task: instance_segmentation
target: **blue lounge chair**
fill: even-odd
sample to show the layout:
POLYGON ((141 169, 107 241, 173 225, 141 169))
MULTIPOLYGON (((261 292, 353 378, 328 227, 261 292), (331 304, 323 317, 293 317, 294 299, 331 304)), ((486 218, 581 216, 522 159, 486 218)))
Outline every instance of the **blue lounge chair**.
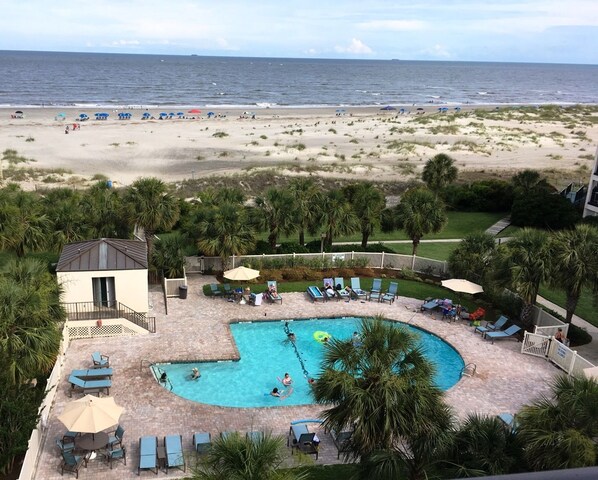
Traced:
POLYGON ((103 355, 99 352, 94 352, 91 354, 93 363, 93 368, 105 368, 110 366, 109 363, 109 357, 105 355, 103 355))
POLYGON ((383 302, 387 301, 391 304, 394 302, 397 295, 398 289, 398 283, 396 282, 390 282, 389 288, 387 292, 380 298, 380 301, 383 302))
POLYGON ((421 307, 421 312, 427 311, 431 312, 441 306, 441 303, 435 299, 433 299, 424 302, 421 307))
POLYGON ((277 282, 275 281, 268 281, 267 284, 267 296, 271 303, 280 302, 281 305, 282 303, 282 296, 278 293, 277 288, 277 282))
POLYGON ((344 280, 342 277, 336 277, 334 280, 334 287, 337 293, 341 299, 350 300, 351 295, 349 291, 345 289, 344 280))
POLYGON ((84 393, 92 393, 89 391, 97 391, 98 393, 104 390, 106 394, 109 395, 109 390, 112 385, 111 380, 84 380, 78 377, 70 375, 68 381, 71 385, 70 396, 72 396, 72 391, 76 388, 82 389, 84 393))
POLYGON ((186 464, 185 459, 183 454, 182 441, 182 435, 169 435, 164 438, 164 442, 166 453, 166 471, 168 474, 168 469, 173 467, 182 468, 183 471, 186 472, 186 464))
POLYGON ((71 372, 71 376, 75 376, 84 380, 108 378, 112 377, 113 373, 113 368, 98 368, 96 369, 78 370, 74 370, 71 372))
POLYGON ((296 424, 290 426, 289 435, 287 442, 287 446, 291 445, 291 453, 293 454, 295 449, 305 454, 315 455, 315 459, 318 460, 319 450, 319 443, 316 439, 315 433, 310 433, 306 424, 296 424))
POLYGON ((368 293, 360 287, 360 278, 358 277, 352 277, 351 280, 351 285, 352 293, 351 291, 352 296, 356 299, 362 299, 360 298, 367 299, 368 293))
POLYGON ((326 300, 331 300, 329 299, 335 298, 340 299, 340 297, 336 295, 336 291, 334 288, 334 283, 332 278, 324 278, 323 281, 324 288, 323 291, 324 296, 326 300), (328 293, 329 288, 333 289, 332 290, 332 293, 328 293))
POLYGON ((198 454, 204 453, 208 451, 211 445, 211 434, 203 432, 196 432, 193 436, 193 441, 194 449, 198 454))
POLYGON ((323 302, 325 299, 324 295, 320 289, 316 286, 311 286, 307 287, 307 293, 310 297, 312 301, 314 303, 319 300, 323 302))
POLYGON ((374 299, 378 301, 379 302, 382 295, 381 288, 382 280, 380 279, 374 279, 373 281, 372 288, 370 291, 369 299, 370 301, 374 299))
POLYGON ((158 472, 157 459, 157 437, 153 436, 145 436, 140 438, 139 444, 140 456, 139 464, 138 469, 138 476, 143 468, 144 469, 155 470, 156 476, 158 472))
POLYGON ((474 331, 474 333, 479 332, 484 336, 487 333, 493 331, 501 331, 509 319, 503 315, 497 321, 492 324, 487 323, 485 326, 477 326, 474 331))
POLYGON ((497 339, 510 338, 508 337, 514 338, 513 336, 518 333, 522 329, 516 325, 511 325, 510 327, 503 331, 487 332, 484 337, 484 338, 492 340, 492 344, 495 342, 493 341, 497 339))

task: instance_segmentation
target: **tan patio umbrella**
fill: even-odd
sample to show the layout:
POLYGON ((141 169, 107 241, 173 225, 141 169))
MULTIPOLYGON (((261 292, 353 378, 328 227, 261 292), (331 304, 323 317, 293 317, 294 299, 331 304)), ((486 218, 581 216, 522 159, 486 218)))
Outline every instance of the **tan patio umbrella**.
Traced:
POLYGON ((241 266, 224 272, 224 277, 230 280, 239 281, 246 281, 254 279, 258 277, 260 273, 258 270, 251 269, 243 266, 241 266))
POLYGON ((115 404, 114 397, 104 397, 100 398, 92 395, 85 396, 66 405, 63 413, 58 418, 65 426, 69 431, 84 433, 98 433, 117 424, 124 408, 115 404))
POLYGON ((592 367, 584 369, 584 373, 587 379, 588 378, 592 378, 598 381, 598 366, 594 366, 596 367, 592 367))
POLYGON ((481 293, 485 290, 479 285, 464 279, 449 279, 441 282, 442 286, 456 292, 471 294, 481 293))

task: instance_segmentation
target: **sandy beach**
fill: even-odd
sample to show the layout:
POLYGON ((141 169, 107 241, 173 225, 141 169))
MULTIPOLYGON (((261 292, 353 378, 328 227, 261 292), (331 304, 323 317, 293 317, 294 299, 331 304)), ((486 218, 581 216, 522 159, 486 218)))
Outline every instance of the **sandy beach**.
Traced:
POLYGON ((12 118, 15 109, 0 109, 0 144, 5 155, 2 167, 5 180, 19 181, 27 189, 59 185, 85 186, 94 178, 108 178, 118 185, 127 185, 141 176, 156 176, 171 182, 194 178, 266 171, 289 175, 306 175, 372 181, 408 181, 417 177, 428 159, 439 153, 446 153, 455 158, 463 178, 507 177, 521 169, 532 168, 544 171, 556 183, 565 185, 572 181, 586 182, 592 165, 598 136, 598 107, 545 108, 523 107, 512 109, 501 107, 450 109, 442 114, 433 104, 388 111, 372 108, 345 107, 340 113, 336 108, 259 109, 248 112, 227 108, 213 109, 215 115, 208 119, 206 109, 199 114, 187 113, 191 107, 185 107, 185 118, 158 119, 159 112, 180 112, 180 107, 165 107, 149 110, 156 119, 142 120, 143 108, 130 109, 132 120, 119 120, 117 110, 105 110, 110 116, 104 121, 94 119, 94 110, 47 108, 24 109, 23 118, 12 118), (11 165, 6 156, 6 150, 14 150, 23 162, 11 165), (79 114, 85 112, 92 118, 84 122, 78 120, 79 114), (80 129, 73 130, 73 123, 80 124, 80 129), (65 112, 65 119, 56 116, 65 112))

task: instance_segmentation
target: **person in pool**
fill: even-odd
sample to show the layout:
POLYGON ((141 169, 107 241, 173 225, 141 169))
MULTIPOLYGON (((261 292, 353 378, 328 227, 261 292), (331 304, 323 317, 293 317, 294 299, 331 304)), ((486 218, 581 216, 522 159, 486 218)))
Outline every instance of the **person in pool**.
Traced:
POLYGON ((293 390, 291 386, 286 390, 280 390, 276 387, 274 387, 270 394, 271 396, 279 398, 281 400, 283 400, 292 394, 293 390))
POLYGON ((201 374, 196 366, 192 370, 191 378, 192 380, 196 380, 200 378, 201 376, 201 374))
POLYGON ((290 386, 292 383, 292 379, 289 374, 290 373, 285 373, 283 378, 281 380, 279 377, 279 379, 284 386, 290 386))
POLYGON ((160 377, 160 381, 161 383, 165 383, 167 380, 167 376, 166 372, 163 372, 160 377))

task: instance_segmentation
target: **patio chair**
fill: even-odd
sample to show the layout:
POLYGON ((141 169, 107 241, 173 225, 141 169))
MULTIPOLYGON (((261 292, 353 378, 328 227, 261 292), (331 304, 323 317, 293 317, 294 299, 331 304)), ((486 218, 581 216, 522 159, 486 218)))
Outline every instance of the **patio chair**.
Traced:
POLYGON ((82 464, 87 468, 87 461, 85 456, 74 455, 71 451, 63 451, 62 454, 61 471, 61 475, 63 475, 65 471, 75 473, 77 479, 78 477, 79 470, 82 464))
POLYGON ((113 368, 108 368, 103 367, 101 368, 82 370, 72 370, 71 375, 79 378, 83 380, 99 379, 103 379, 112 377, 113 373, 113 368))
POLYGON ((344 282, 344 278, 340 277, 335 277, 334 282, 334 287, 337 293, 341 299, 350 300, 351 296, 351 295, 350 291, 346 290, 345 287, 344 282))
POLYGON ((117 448, 111 449, 107 449, 105 454, 110 467, 111 470, 113 461, 118 460, 123 461, 124 465, 126 465, 126 451, 125 447, 121 445, 117 448))
POLYGON ((319 300, 323 302, 325 301, 325 297, 322 291, 316 286, 311 286, 307 287, 307 293, 310 297, 312 301, 314 303, 319 300))
POLYGON ((72 452, 75 448, 74 439, 71 437, 63 437, 62 439, 58 438, 56 440, 56 444, 59 449, 61 454, 64 452, 72 452))
POLYGON ((332 431, 331 434, 334 443, 337 450, 337 459, 339 459, 341 453, 349 452, 351 437, 353 433, 352 431, 344 431, 338 432, 332 431))
POLYGON ((144 469, 155 470, 156 476, 158 472, 157 459, 157 437, 153 436, 145 436, 140 438, 139 443, 140 457, 138 469, 138 476, 143 468, 144 469))
POLYGON ((336 295, 336 291, 334 288, 334 283, 332 278, 324 278, 323 280, 323 284, 324 288, 323 291, 324 297, 327 301, 333 298, 341 299, 336 295))
POLYGON ((100 368, 109 367, 109 356, 105 355, 103 355, 99 352, 94 352, 91 354, 93 363, 93 368, 100 368))
POLYGON ((378 301, 379 302, 382 295, 381 288, 382 280, 380 279, 374 279, 373 282, 372 287, 370 291, 369 298, 370 301, 374 299, 378 301))
POLYGON ((282 296, 278 293, 277 288, 277 282, 275 281, 268 281, 267 284, 267 289, 266 294, 271 303, 280 302, 281 305, 282 303, 282 296))
POLYGON ((287 440, 287 446, 291 445, 291 453, 293 454, 295 449, 305 454, 314 455, 316 460, 318 459, 319 451, 319 441, 314 432, 309 433, 307 425, 303 424, 298 424, 294 425, 291 425, 289 432, 289 436, 287 440))
POLYGON ((390 282, 388 291, 380 298, 380 302, 385 303, 383 302, 387 301, 391 304, 394 302, 398 292, 398 283, 396 282, 390 282))
POLYGON ((108 443, 109 447, 113 447, 114 445, 118 444, 122 447, 122 442, 124 435, 125 431, 123 427, 119 424, 113 433, 114 434, 109 434, 109 438, 108 443))
POLYGON ((211 446, 211 434, 203 432, 197 432, 193 434, 192 441, 194 446, 194 450, 199 454, 206 453, 211 446))
POLYGON ((497 320, 492 324, 487 323, 485 326, 477 326, 473 333, 480 332, 483 337, 487 332, 496 331, 501 331, 508 321, 507 317, 503 315, 497 320))
POLYGON ((183 471, 186 472, 186 464, 185 459, 183 454, 182 441, 182 435, 169 435, 164 438, 164 442, 166 453, 166 471, 168 474, 168 469, 175 467, 182 468, 183 471))
POLYGON ((351 289, 352 289, 351 293, 354 298, 358 300, 359 299, 364 298, 362 299, 367 299, 368 293, 360 287, 360 278, 358 277, 352 277, 351 280, 351 289))
POLYGON ((512 325, 503 331, 487 332, 484 337, 486 339, 491 339, 493 345, 495 339, 514 338, 517 340, 517 338, 513 336, 518 333, 522 329, 516 325, 512 325))
POLYGON ((232 298, 234 295, 234 293, 230 285, 231 284, 225 283, 223 286, 224 296, 228 299, 232 298))
POLYGON ((222 295, 222 293, 219 289, 218 284, 216 284, 212 283, 211 285, 210 283, 211 295, 213 299, 217 297, 222 295))

